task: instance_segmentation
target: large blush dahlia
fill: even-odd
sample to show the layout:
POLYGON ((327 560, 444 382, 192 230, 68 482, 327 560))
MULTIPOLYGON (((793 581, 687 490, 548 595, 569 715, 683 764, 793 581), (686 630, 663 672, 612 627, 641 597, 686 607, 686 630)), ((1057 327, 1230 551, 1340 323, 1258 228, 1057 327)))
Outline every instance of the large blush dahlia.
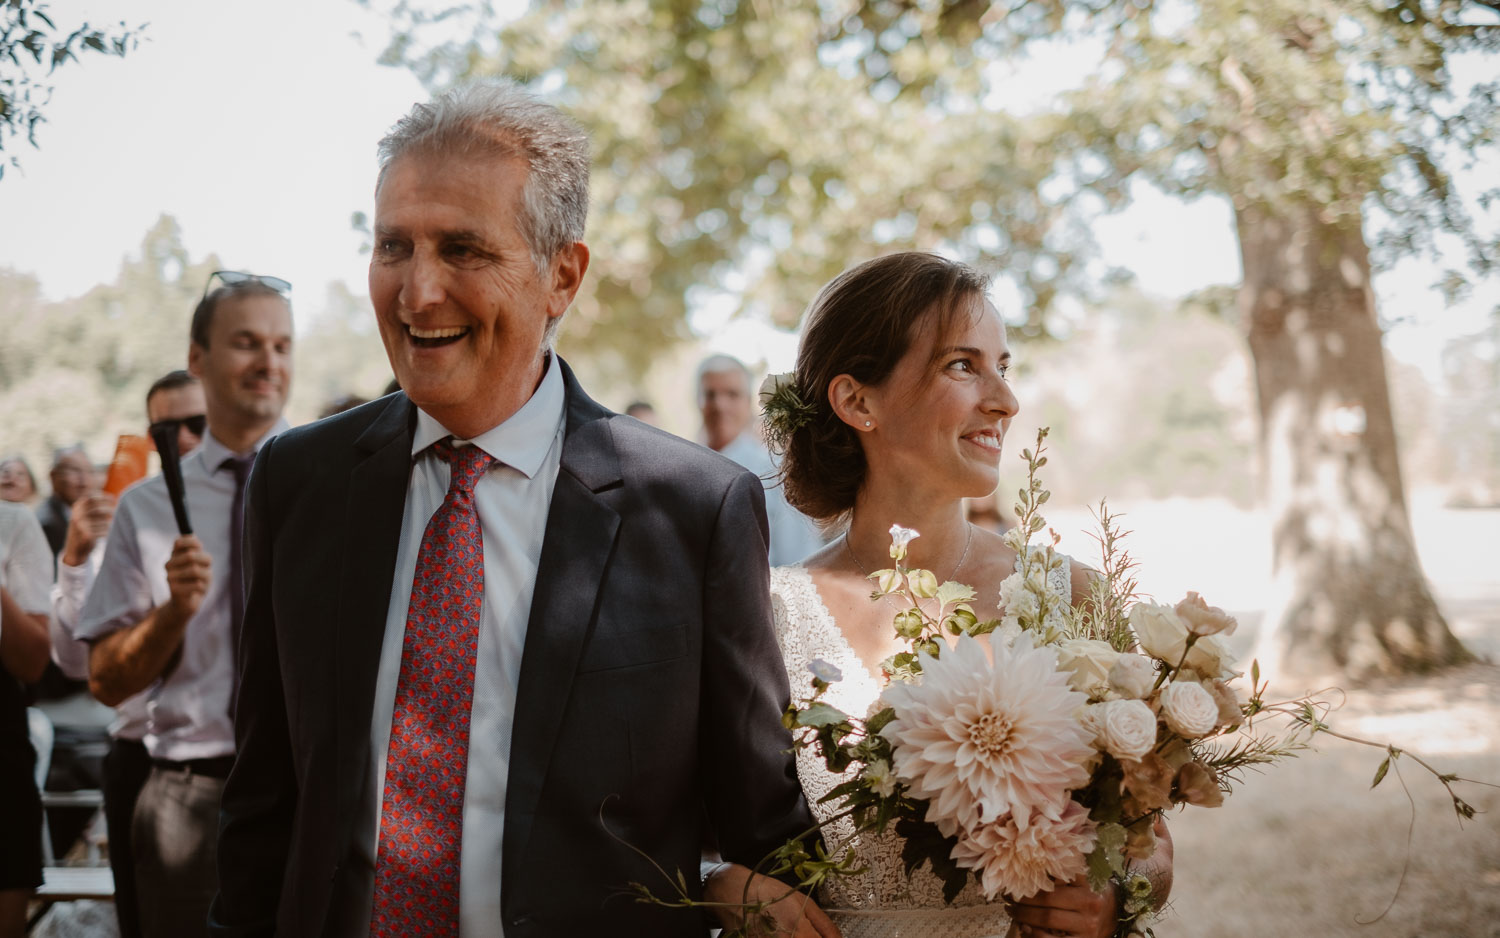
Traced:
POLYGON ((1069 882, 1085 871, 1088 857, 1096 842, 1096 829, 1085 808, 1070 799, 1058 817, 1040 812, 1020 812, 972 829, 961 830, 951 857, 960 867, 975 870, 979 875, 983 892, 991 900, 1002 894, 1016 900, 1025 899, 1059 882, 1069 882))
POLYGON ((1056 816, 1068 800, 1068 792, 1088 782, 1086 763, 1093 753, 1090 733, 1076 717, 1088 698, 1071 689, 1051 647, 1034 647, 1028 634, 1009 642, 993 632, 989 639, 993 665, 977 639, 964 635, 938 659, 921 653, 921 684, 897 684, 885 690, 884 702, 894 708, 896 716, 881 732, 893 745, 893 770, 915 796, 929 801, 927 818, 946 834, 987 823, 1013 811, 1028 814, 1035 807, 1056 816))

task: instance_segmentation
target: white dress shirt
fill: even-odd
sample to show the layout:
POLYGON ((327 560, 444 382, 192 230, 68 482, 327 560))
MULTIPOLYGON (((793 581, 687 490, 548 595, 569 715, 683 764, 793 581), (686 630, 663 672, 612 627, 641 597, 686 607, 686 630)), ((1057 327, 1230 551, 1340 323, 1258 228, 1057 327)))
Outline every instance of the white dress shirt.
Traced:
MULTIPOLYGON (((199 609, 186 626, 179 663, 148 690, 146 748, 153 759, 181 761, 231 755, 234 751, 234 733, 229 711, 235 680, 229 590, 231 515, 236 486, 233 470, 219 467, 234 454, 213 436, 212 426, 200 446, 182 458, 181 465, 189 521, 212 561, 212 581, 199 609)), ((119 499, 100 568, 86 601, 74 635, 91 643, 115 631, 135 625, 170 598, 165 569, 178 531, 164 476, 157 475, 130 486, 119 499)), ((252 453, 287 425, 283 420, 253 446, 252 453)))
MULTIPOLYGON (((470 441, 497 460, 476 484, 473 495, 483 536, 484 586, 471 715, 460 856, 460 938, 485 938, 502 935, 500 900, 504 814, 512 730, 522 654, 552 494, 559 468, 564 424, 565 389, 556 357, 550 355, 545 376, 529 401, 506 421, 470 441)), ((357 910, 358 934, 367 934, 387 755, 407 616, 421 540, 429 520, 441 504, 449 484, 449 466, 429 449, 432 444, 453 434, 419 408, 412 448, 413 460, 375 690, 370 743, 372 755, 353 846, 362 876, 363 909, 357 910)))
POLYGON ((787 502, 782 488, 776 477, 777 465, 763 444, 751 432, 746 431, 723 448, 720 453, 759 476, 763 482, 770 535, 769 550, 769 562, 772 567, 792 565, 799 562, 823 546, 823 542, 813 522, 787 502))
MULTIPOLYGON (((52 658, 64 675, 75 680, 87 680, 89 676, 89 644, 75 637, 75 630, 89 591, 101 565, 106 541, 100 538, 83 565, 70 567, 59 554, 57 565, 57 580, 52 590, 52 606, 49 624, 52 658)), ((115 708, 116 717, 108 729, 111 736, 139 742, 144 737, 147 726, 147 708, 151 688, 126 699, 115 708)))
MULTIPOLYGON (((33 512, 23 504, 0 501, 0 587, 7 590, 18 607, 25 612, 43 614, 48 610, 48 591, 51 580, 51 552, 42 529, 33 512)), ((5 624, 0 620, 0 630, 5 624)))

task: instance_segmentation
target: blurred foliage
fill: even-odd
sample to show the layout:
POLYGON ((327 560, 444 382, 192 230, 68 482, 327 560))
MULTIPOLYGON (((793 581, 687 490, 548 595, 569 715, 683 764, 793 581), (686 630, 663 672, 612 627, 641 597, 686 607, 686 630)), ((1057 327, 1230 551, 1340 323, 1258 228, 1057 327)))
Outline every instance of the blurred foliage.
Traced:
POLYGON ((36 127, 45 121, 44 112, 52 90, 43 80, 66 62, 78 62, 80 54, 124 55, 136 47, 145 25, 129 28, 123 21, 108 30, 95 27, 86 22, 67 32, 58 28, 50 14, 50 5, 36 0, 0 0, 0 152, 11 151, 8 161, 0 161, 0 178, 4 173, 6 162, 13 166, 21 165, 13 150, 13 142, 22 136, 33 147, 37 146, 36 127))
MULTIPOLYGON (((1048 464, 1048 485, 1060 505, 1093 505, 1103 498, 1223 497, 1247 508, 1254 500, 1255 405, 1248 380, 1249 364, 1242 340, 1231 325, 1201 311, 1181 312, 1173 302, 1147 296, 1132 288, 1118 288, 1085 318, 1066 343, 1014 343, 1018 357, 1012 383, 1023 404, 1007 435, 1012 440, 1028 440, 1039 426, 1051 426, 1048 442, 1056 457, 1048 464)), ((1001 461, 1006 476, 999 488, 1007 512, 1022 477, 1014 459, 1001 461)))
POLYGON ((1443 455, 1448 472, 1449 502, 1457 507, 1500 507, 1500 309, 1496 309, 1485 329, 1476 334, 1451 341, 1444 351, 1445 389, 1450 399, 1442 425, 1444 446, 1443 455))
MULTIPOLYGON (((214 254, 193 261, 172 218, 163 215, 144 236, 138 254, 125 259, 113 284, 98 286, 79 297, 52 302, 42 296, 35 276, 0 269, 0 365, 0 454, 23 453, 31 464, 44 488, 51 450, 81 442, 95 463, 109 460, 117 434, 144 432, 145 394, 152 381, 168 371, 186 367, 190 318, 211 272, 223 266, 214 254)), ((293 298, 297 332, 294 376, 287 414, 293 424, 313 419, 327 402, 350 393, 377 397, 391 374, 366 300, 334 284, 316 315, 302 311, 303 303, 293 298)))
MULTIPOLYGON (((433 10, 363 0, 390 13, 396 29, 384 61, 408 66, 434 88, 471 76, 504 74, 532 84, 579 117, 594 135, 597 168, 592 231, 596 269, 564 341, 638 374, 665 342, 680 337, 696 291, 725 291, 789 324, 824 280, 859 259, 899 248, 939 249, 976 262, 1015 282, 1027 311, 1022 332, 1043 334, 1054 299, 1065 292, 1098 299, 1101 285, 1121 276, 1092 260, 1088 220, 1127 203, 1133 177, 1185 198, 1215 192, 1272 213, 1310 202, 1329 226, 1367 217, 1377 264, 1434 247, 1444 233, 1462 241, 1470 272, 1493 272, 1500 242, 1467 212, 1452 173, 1493 152, 1500 121, 1493 69, 1466 90, 1453 79, 1453 57, 1500 50, 1500 3, 1482 0, 1268 0, 1251 7, 1222 0, 1015 0, 538 0, 503 25, 486 2, 433 10), (1076 86, 1043 101, 1027 87, 1027 58, 1078 62, 1076 86)), ((1454 297, 1468 289, 1464 271, 1445 278, 1454 297)), ((1476 195, 1487 208, 1499 186, 1476 195)))

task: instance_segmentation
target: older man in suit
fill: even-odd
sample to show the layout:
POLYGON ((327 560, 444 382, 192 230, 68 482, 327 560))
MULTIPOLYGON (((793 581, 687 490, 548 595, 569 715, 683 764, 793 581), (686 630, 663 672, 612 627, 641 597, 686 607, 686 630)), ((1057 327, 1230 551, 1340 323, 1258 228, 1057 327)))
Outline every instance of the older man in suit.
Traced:
MULTIPOLYGON (((696 872, 705 843, 748 864, 809 825, 778 714, 788 695, 770 622, 764 503, 759 481, 729 461, 596 405, 551 348, 551 338, 586 273, 587 139, 570 119, 506 82, 470 84, 417 107, 382 141, 369 286, 381 334, 402 392, 279 437, 262 452, 252 476, 247 522, 249 583, 237 718, 238 757, 224 796, 215 932, 236 935, 687 936, 705 933, 699 914, 637 904, 621 894, 632 881, 669 891, 654 866, 696 872)), ((800 896, 778 906, 825 922, 800 896)))

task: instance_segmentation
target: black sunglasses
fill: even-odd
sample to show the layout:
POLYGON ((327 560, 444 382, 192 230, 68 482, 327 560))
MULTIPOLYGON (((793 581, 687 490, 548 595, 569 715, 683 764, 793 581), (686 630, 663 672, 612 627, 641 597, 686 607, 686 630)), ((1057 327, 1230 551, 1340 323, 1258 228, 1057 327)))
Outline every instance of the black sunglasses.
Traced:
POLYGON ((215 279, 219 280, 223 285, 231 287, 241 283, 252 282, 260 283, 281 294, 289 293, 292 288, 291 283, 284 279, 272 276, 258 275, 240 271, 224 270, 216 270, 210 275, 204 289, 203 298, 206 298, 212 287, 215 279))
POLYGON ((179 427, 185 426, 194 436, 202 437, 206 429, 206 415, 198 414, 182 418, 170 418, 151 423, 149 429, 153 436, 157 431, 169 432, 175 434, 179 427))

